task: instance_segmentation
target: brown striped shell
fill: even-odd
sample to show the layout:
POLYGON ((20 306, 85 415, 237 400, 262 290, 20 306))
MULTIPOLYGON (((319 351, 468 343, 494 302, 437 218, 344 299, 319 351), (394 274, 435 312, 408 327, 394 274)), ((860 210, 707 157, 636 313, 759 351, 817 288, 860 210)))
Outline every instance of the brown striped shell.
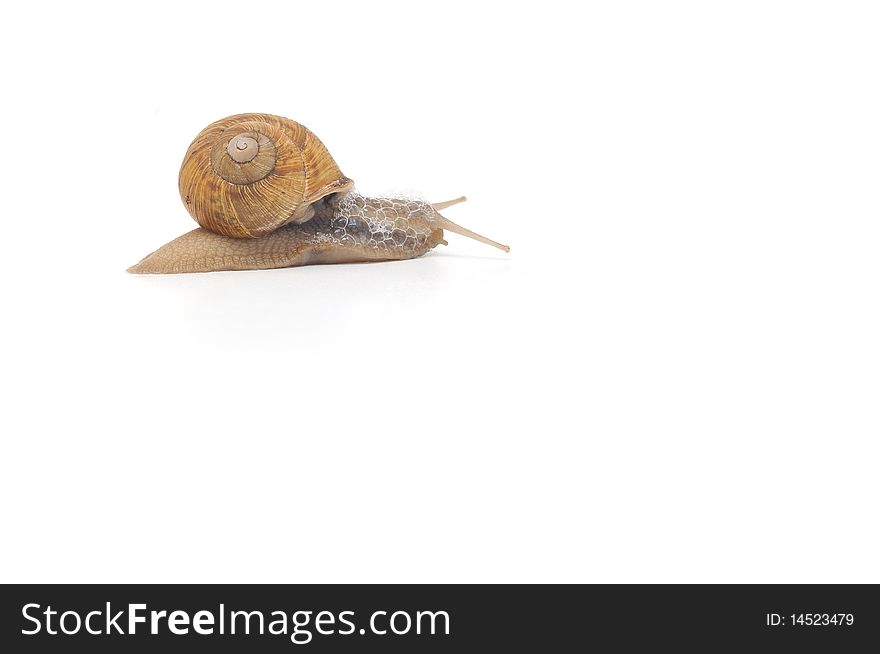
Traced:
POLYGON ((191 216, 205 229, 229 237, 250 238, 265 235, 287 223, 303 223, 314 215, 311 204, 332 193, 349 191, 354 183, 345 177, 321 141, 305 127, 287 118, 266 114, 240 114, 217 121, 200 132, 186 152, 179 175, 179 193, 191 216))

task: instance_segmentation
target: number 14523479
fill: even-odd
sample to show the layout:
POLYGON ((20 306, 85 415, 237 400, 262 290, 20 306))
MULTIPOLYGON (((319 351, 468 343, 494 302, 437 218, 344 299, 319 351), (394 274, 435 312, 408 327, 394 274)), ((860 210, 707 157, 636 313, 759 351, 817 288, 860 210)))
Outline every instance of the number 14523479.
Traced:
POLYGON ((768 613, 766 616, 766 626, 852 626, 854 623, 854 615, 850 613, 795 613, 787 615, 783 615, 776 613, 768 613))

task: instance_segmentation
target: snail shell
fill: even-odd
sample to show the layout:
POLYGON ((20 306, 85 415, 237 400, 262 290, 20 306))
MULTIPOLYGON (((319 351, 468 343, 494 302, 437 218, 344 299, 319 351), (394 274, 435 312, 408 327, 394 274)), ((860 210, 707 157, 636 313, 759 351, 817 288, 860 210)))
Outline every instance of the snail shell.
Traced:
POLYGON ((179 191, 187 210, 200 226, 217 234, 239 238, 255 238, 272 232, 282 225, 307 221, 315 214, 311 204, 330 194, 349 191, 354 183, 344 175, 322 142, 304 126, 287 118, 268 114, 240 114, 214 122, 199 133, 187 150, 179 175, 179 191))

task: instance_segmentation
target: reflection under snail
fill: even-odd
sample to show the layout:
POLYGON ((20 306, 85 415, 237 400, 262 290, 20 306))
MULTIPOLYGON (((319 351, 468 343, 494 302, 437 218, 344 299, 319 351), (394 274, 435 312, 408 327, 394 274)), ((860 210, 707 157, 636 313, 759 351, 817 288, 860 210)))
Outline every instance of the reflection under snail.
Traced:
POLYGON ((508 247, 457 225, 438 212, 462 201, 464 197, 433 204, 421 199, 400 195, 372 198, 356 193, 353 181, 344 176, 322 142, 304 126, 286 118, 265 114, 241 114, 218 121, 205 128, 188 148, 179 175, 180 194, 185 206, 200 227, 166 244, 129 269, 131 273, 145 274, 281 268, 310 264, 398 260, 419 257, 440 244, 446 245, 444 229, 508 251, 508 247))

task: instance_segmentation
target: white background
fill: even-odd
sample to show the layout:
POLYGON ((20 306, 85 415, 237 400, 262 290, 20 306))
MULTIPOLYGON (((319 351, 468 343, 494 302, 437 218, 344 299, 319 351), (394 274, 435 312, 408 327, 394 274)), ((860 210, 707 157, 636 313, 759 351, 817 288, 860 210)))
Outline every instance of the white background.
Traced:
POLYGON ((143 5, 28 2, 3 7, 2 58, 2 418, 0 580, 38 582, 879 582, 878 510, 880 206, 880 16, 874 2, 774 2, 414 3, 184 3, 143 5), (189 141, 209 122, 245 110, 282 114, 311 127, 362 191, 415 187, 435 202, 466 193, 471 201, 447 211, 451 219, 512 246, 509 256, 452 234, 447 247, 407 262, 184 276, 133 277, 124 269, 193 226, 176 193, 178 166, 189 141))

